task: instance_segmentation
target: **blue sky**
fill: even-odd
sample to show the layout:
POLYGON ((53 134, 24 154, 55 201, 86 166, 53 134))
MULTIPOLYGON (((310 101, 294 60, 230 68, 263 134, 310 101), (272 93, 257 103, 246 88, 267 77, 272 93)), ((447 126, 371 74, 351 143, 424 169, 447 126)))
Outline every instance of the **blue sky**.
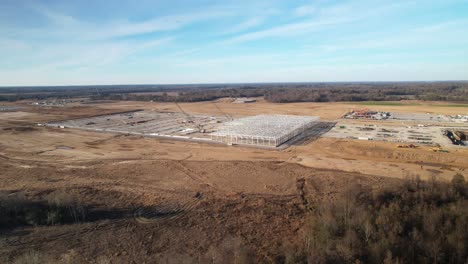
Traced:
POLYGON ((78 1, 0 0, 0 85, 41 85, 191 83, 252 82, 359 81, 468 80, 468 0, 397 0, 391 1, 369 0, 344 1, 332 0, 302 1, 263 1, 157 0, 124 1, 86 0, 78 1))

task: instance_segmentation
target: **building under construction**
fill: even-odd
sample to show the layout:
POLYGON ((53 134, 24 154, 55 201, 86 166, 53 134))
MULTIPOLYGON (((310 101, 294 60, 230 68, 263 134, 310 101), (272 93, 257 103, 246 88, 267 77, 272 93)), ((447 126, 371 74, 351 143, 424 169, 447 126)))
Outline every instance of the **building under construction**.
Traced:
POLYGON ((320 117, 310 116, 276 115, 258 115, 249 117, 241 118, 225 123, 218 128, 217 131, 210 134, 212 140, 225 143, 230 145, 237 144, 276 147, 294 138, 304 132, 318 123, 320 117))
POLYGON ((298 136, 313 126, 319 121, 319 117, 307 116, 279 115, 261 115, 242 118, 232 120, 231 116, 215 116, 189 115, 181 109, 181 113, 171 112, 139 111, 131 111, 63 121, 47 123, 47 125, 64 129, 65 128, 81 129, 98 132, 127 134, 154 137, 212 143, 221 143, 270 147, 276 147, 298 136))

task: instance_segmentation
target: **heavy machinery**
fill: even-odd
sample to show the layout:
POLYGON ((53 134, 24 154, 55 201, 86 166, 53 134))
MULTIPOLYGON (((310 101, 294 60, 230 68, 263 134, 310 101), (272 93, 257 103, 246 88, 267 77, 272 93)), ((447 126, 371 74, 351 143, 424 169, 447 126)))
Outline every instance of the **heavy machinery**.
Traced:
POLYGON ((449 151, 441 148, 442 147, 435 147, 430 149, 434 152, 438 152, 449 153, 449 151))
POLYGON ((212 101, 212 102, 219 112, 227 118, 227 120, 231 121, 232 120, 233 120, 232 116, 229 115, 222 111, 218 105, 217 105, 215 101, 212 101))
POLYGON ((451 140, 454 145, 458 145, 465 146, 465 143, 466 142, 462 141, 464 137, 466 140, 466 136, 462 132, 458 131, 454 131, 446 130, 444 134, 451 140))
POLYGON ((454 133, 458 138, 458 139, 462 141, 466 141, 468 137, 468 133, 464 131, 455 131, 454 133))
POLYGON ((194 124, 200 133, 205 133, 206 131, 202 125, 196 123, 189 114, 184 111, 180 105, 176 102, 174 102, 180 111, 186 116, 188 123, 194 124))
POLYGON ((410 145, 399 145, 396 147, 401 148, 416 148, 419 146, 412 144, 408 144, 410 145))

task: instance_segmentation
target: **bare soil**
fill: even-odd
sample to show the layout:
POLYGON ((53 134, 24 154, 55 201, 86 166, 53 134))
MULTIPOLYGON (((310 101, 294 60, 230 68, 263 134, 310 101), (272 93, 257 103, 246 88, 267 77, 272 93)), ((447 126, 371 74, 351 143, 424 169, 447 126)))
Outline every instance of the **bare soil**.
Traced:
MULTIPOLYGON (((137 109, 151 109, 167 111, 178 111, 174 104, 164 103, 118 102, 99 105, 75 105, 58 108, 26 108, 18 112, 0 113, 0 191, 9 193, 22 192, 29 200, 42 200, 50 194, 64 192, 74 196, 89 208, 88 220, 83 223, 48 226, 23 226, 12 229, 0 229, 0 262, 7 263, 33 249, 54 260, 71 258, 91 263, 106 260, 116 263, 167 263, 204 262, 208 259, 223 262, 222 257, 236 251, 242 251, 256 261, 274 262, 280 259, 296 245, 301 244, 308 211, 321 201, 337 199, 350 184, 358 184, 373 189, 378 189, 408 177, 435 178, 449 181, 456 172, 466 176, 468 150, 454 149, 447 153, 436 153, 425 147, 414 149, 399 149, 392 143, 322 138, 282 150, 272 150, 180 142, 66 129, 55 129, 35 126, 34 122, 43 122, 137 109)), ((323 119, 334 120, 352 108, 353 104, 337 103, 321 104, 317 103, 273 104, 262 101, 251 104, 233 104, 225 100, 217 102, 222 111, 234 116, 267 113, 318 115, 323 119)), ((186 112, 221 115, 212 102, 180 104, 186 112)), ((409 112, 421 112, 435 110, 425 105, 403 108, 409 112)), ((451 113, 458 108, 436 107, 440 113, 451 113)), ((403 110, 398 106, 381 106, 379 110, 403 110)))

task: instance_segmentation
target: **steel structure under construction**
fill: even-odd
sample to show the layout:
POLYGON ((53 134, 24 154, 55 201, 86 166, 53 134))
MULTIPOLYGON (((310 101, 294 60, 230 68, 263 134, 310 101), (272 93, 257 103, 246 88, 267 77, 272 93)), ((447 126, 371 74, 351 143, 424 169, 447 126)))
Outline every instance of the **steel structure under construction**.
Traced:
POLYGON ((311 116, 277 115, 259 115, 249 117, 241 118, 225 123, 215 132, 210 134, 212 140, 229 144, 241 144, 261 146, 276 147, 297 136, 313 126, 319 121, 319 117, 311 116))

